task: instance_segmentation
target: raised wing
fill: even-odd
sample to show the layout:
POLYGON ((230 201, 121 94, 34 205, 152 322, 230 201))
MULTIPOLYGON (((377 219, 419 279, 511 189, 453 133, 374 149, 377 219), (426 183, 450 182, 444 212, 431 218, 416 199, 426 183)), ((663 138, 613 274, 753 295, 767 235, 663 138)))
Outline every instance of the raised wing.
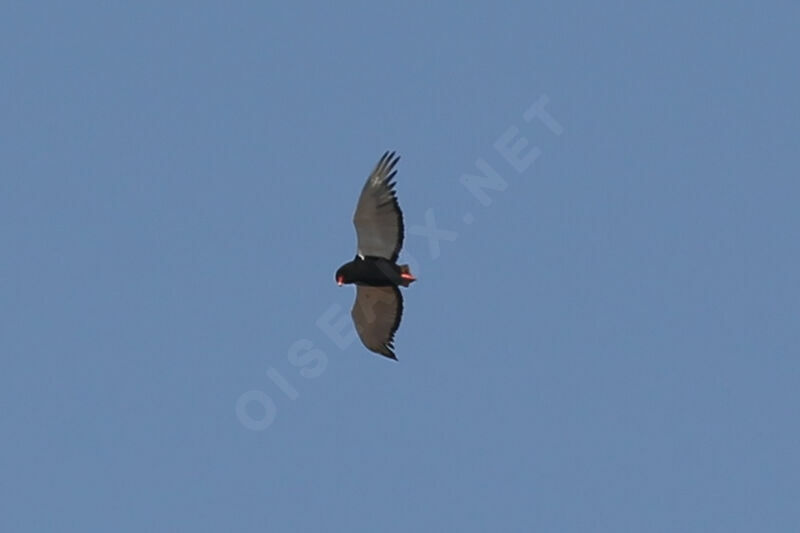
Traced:
POLYGON ((397 287, 378 287, 358 285, 356 299, 351 313, 357 333, 365 346, 372 351, 392 359, 397 359, 394 353, 394 335, 400 324, 403 310, 403 301, 401 293, 397 287))
POLYGON ((393 180, 397 172, 394 168, 400 158, 393 152, 386 152, 381 158, 363 188, 355 212, 353 221, 356 229, 359 255, 381 257, 396 262, 403 243, 404 235, 403 217, 394 190, 396 184, 393 180))

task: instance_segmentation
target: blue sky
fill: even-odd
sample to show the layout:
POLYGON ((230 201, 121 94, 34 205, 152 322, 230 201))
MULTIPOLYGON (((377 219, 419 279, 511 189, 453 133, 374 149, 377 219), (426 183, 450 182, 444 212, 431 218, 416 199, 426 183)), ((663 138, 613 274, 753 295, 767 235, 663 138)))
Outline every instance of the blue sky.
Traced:
POLYGON ((797 423, 800 337, 799 74, 797 64, 799 7, 793 3, 702 2, 702 6, 644 2, 466 5, 446 3, 272 5, 266 2, 13 3, 0 9, 0 473, 0 528, 4 531, 725 531, 795 531, 800 523, 800 430, 797 423), (401 153, 397 187, 409 230, 405 249, 420 281, 406 291, 406 313, 396 340, 398 363, 375 356, 353 341, 348 318, 354 290, 336 287, 332 273, 356 251, 351 215, 364 179, 385 149, 401 153), (484 203, 463 184, 463 175, 477 174, 481 160, 494 169, 505 190, 483 189, 484 203), (525 138, 528 161, 515 169, 496 147, 525 138), (551 122, 524 119, 525 110, 544 97, 551 122), (431 244, 426 216, 444 238, 431 244))

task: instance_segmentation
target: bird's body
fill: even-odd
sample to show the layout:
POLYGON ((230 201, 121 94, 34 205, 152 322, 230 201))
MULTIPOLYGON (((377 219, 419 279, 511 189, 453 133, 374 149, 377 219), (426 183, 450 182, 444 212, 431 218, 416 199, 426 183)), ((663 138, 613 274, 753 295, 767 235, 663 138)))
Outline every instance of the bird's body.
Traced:
POLYGON ((395 184, 392 180, 396 174, 395 166, 400 158, 393 153, 386 152, 368 178, 359 198, 353 220, 358 238, 358 252, 354 260, 342 265, 334 275, 339 284, 355 284, 357 288, 356 299, 351 314, 359 336, 367 349, 396 360, 394 352, 394 335, 401 321, 403 309, 403 299, 398 286, 408 287, 416 278, 411 274, 407 265, 398 265, 397 261, 404 237, 403 217, 394 190, 395 184))
POLYGON ((412 281, 407 277, 403 277, 403 274, 409 275, 408 265, 399 265, 385 258, 369 256, 365 257, 356 256, 354 260, 342 266, 337 274, 337 278, 341 275, 344 279, 351 280, 358 285, 377 286, 375 287, 388 286, 409 286, 412 281))

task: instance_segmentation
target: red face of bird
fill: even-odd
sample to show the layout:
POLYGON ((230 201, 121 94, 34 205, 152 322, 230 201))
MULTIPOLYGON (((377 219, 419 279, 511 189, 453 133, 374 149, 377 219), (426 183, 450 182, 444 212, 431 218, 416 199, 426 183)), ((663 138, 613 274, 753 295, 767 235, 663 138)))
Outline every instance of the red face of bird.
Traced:
POLYGON ((347 278, 345 276, 345 266, 347 265, 344 265, 338 269, 337 270, 335 274, 335 279, 338 285, 341 286, 347 282, 347 278))

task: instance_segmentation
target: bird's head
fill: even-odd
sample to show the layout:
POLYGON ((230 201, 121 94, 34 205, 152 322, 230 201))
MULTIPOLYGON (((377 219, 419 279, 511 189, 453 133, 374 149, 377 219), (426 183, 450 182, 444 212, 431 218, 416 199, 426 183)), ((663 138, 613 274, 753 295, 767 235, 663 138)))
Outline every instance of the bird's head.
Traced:
POLYGON ((341 286, 344 284, 353 283, 349 272, 348 265, 350 264, 345 264, 338 269, 335 274, 335 279, 339 286, 341 286))

